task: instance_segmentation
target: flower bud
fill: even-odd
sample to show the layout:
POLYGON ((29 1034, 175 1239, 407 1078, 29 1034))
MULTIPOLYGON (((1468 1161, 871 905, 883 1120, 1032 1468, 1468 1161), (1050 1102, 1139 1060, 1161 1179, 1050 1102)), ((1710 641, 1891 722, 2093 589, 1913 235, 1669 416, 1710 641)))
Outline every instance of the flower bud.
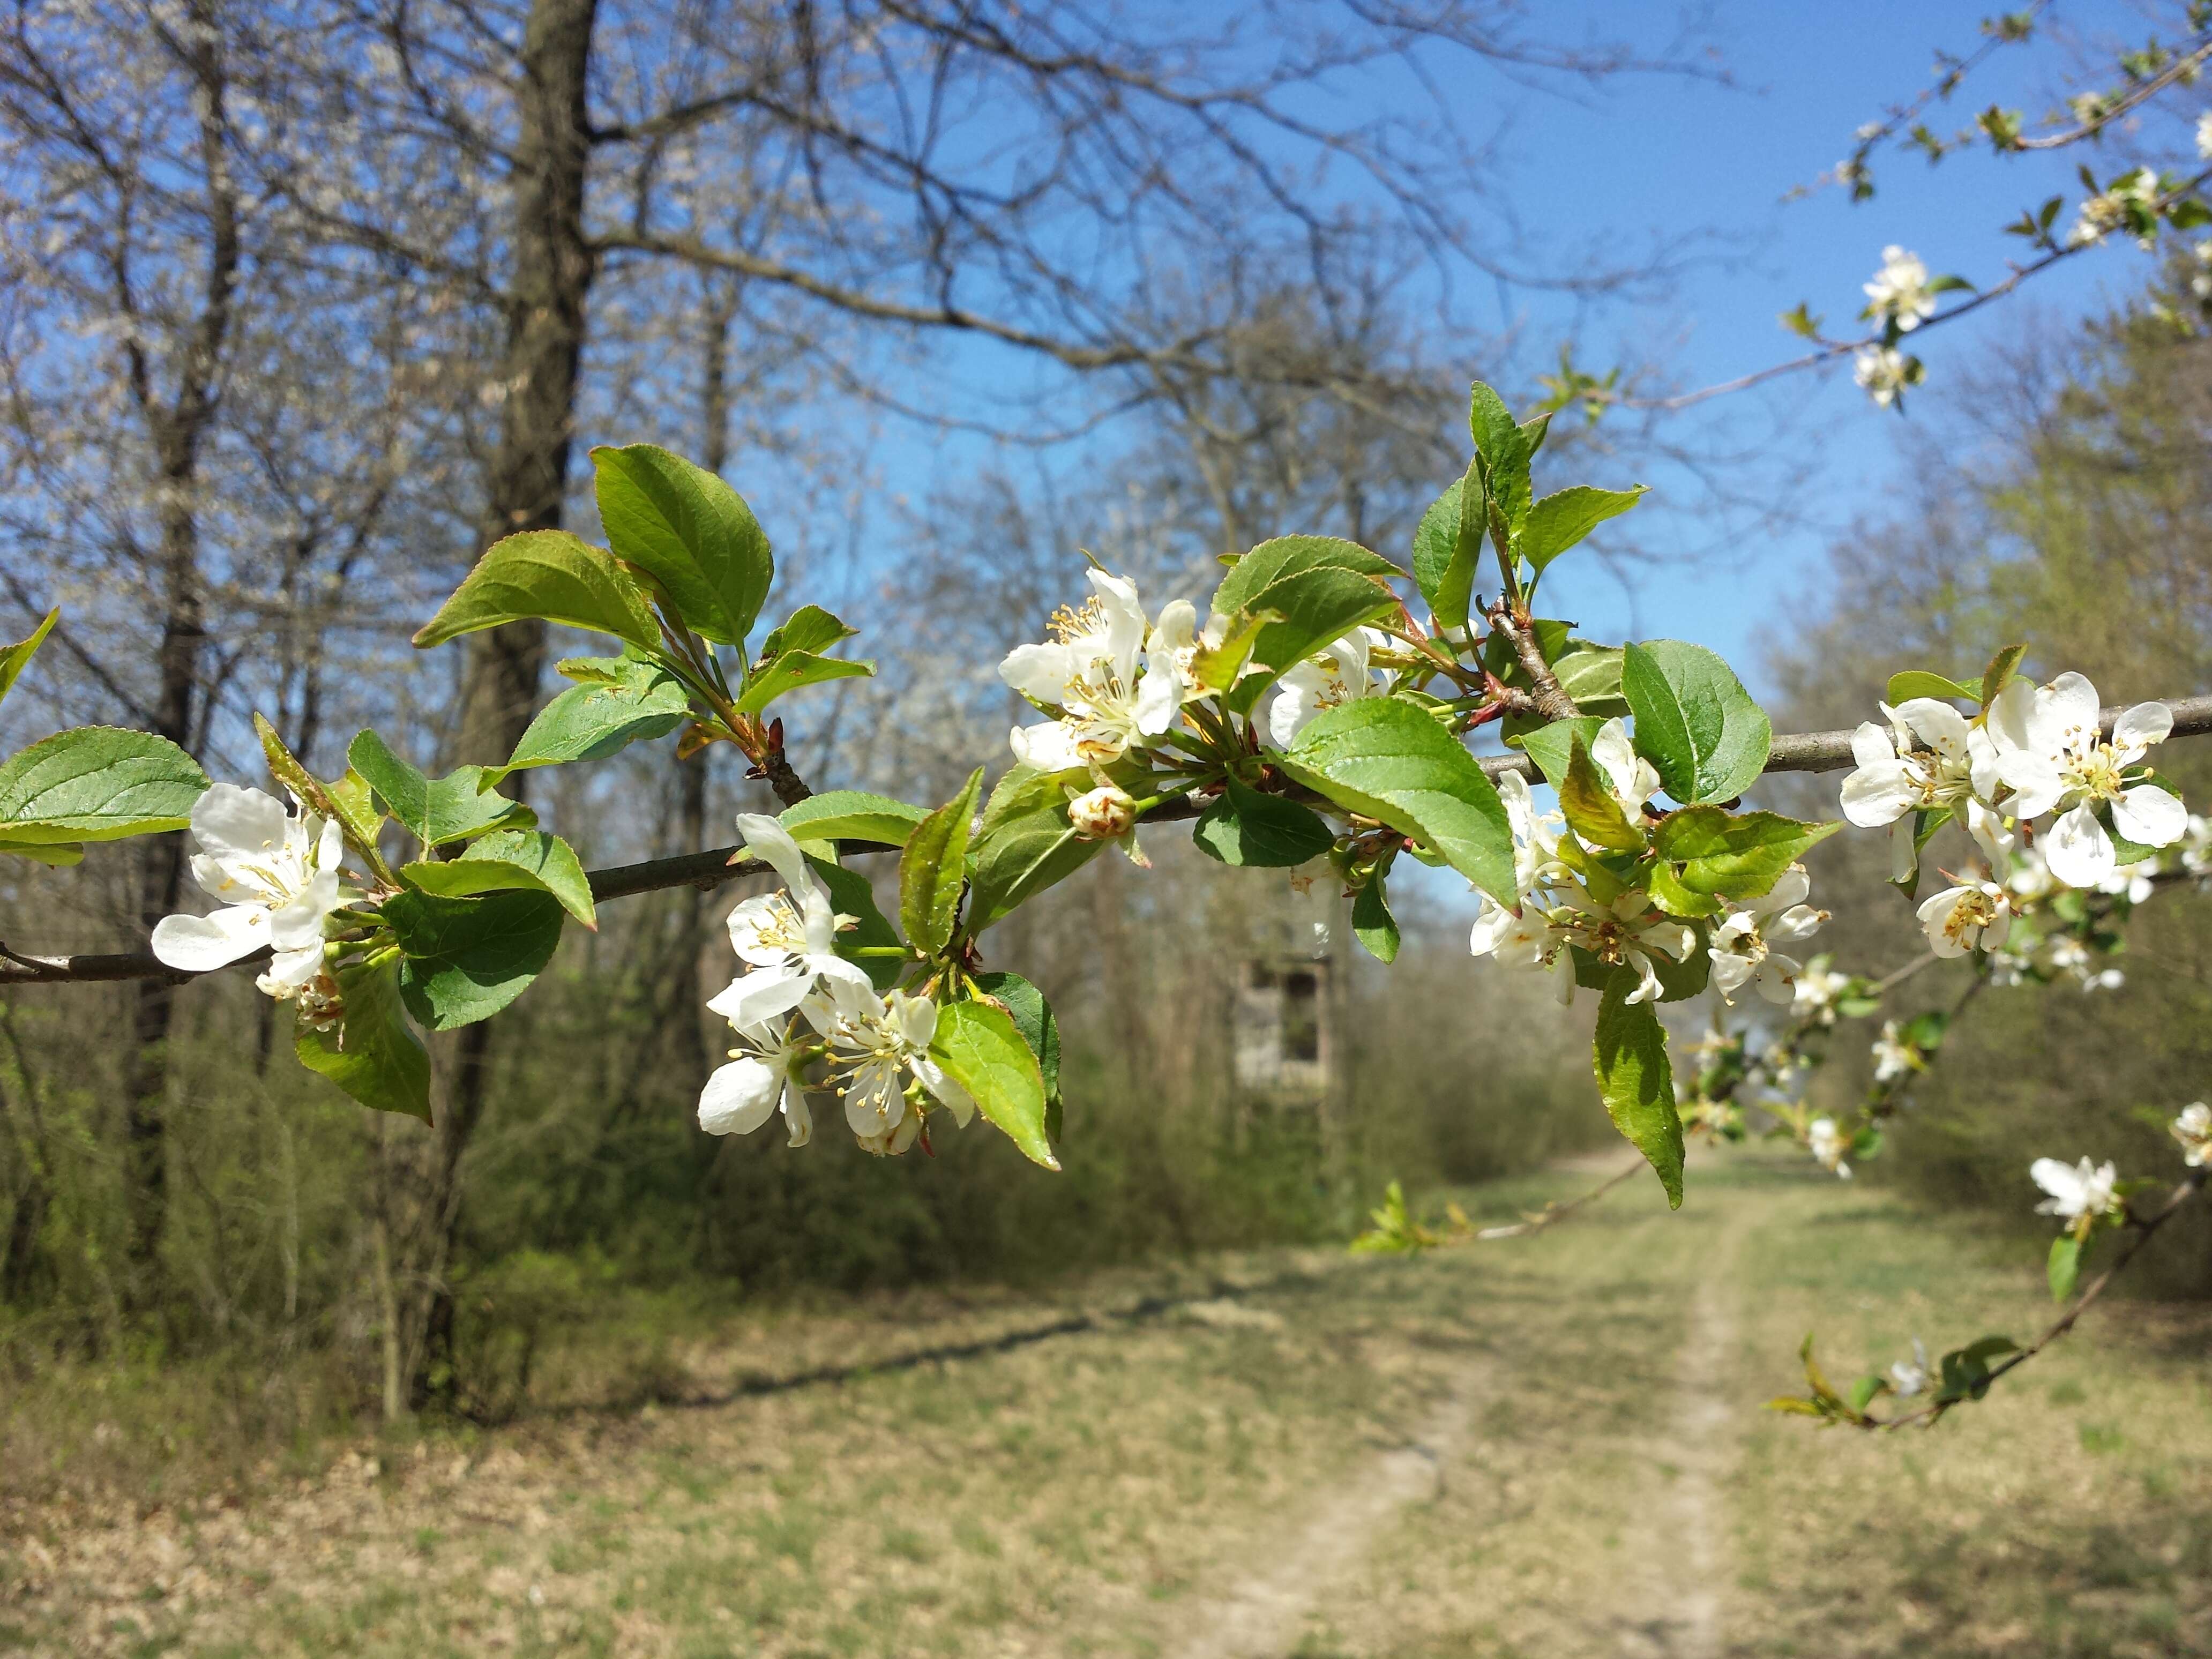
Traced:
POLYGON ((1136 822, 1136 804, 1131 796, 1117 787, 1108 784, 1072 799, 1068 809, 1071 825, 1079 837, 1098 841, 1117 840, 1129 833, 1136 822))

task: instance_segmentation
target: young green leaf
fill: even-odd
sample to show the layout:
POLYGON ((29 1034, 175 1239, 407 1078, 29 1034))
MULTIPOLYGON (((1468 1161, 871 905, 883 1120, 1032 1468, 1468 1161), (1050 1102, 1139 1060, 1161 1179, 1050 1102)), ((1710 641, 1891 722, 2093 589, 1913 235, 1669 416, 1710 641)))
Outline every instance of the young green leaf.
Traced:
POLYGON ((876 667, 872 660, 831 659, 803 650, 787 650, 752 672, 735 704, 739 714, 757 714, 775 699, 790 691, 841 678, 872 676, 876 667))
POLYGON ((1371 956, 1386 964, 1394 963, 1401 946, 1401 933, 1387 902, 1384 880, 1380 873, 1356 895, 1351 921, 1355 939, 1371 956))
POLYGON ((1533 422, 1528 428, 1517 423, 1497 392, 1485 383, 1475 382, 1471 389, 1470 429, 1476 449, 1483 459, 1489 495, 1510 529, 1520 529, 1531 506, 1530 465, 1545 428, 1533 422))
POLYGON ((1977 688, 1978 699, 1984 709, 1988 708, 2007 682, 2014 677, 2026 653, 2026 645, 2017 643, 2002 648, 1993 655, 1977 688))
POLYGON ((1978 682, 1958 682, 1925 670, 1904 671, 1892 676, 1886 687, 1885 700, 1893 706, 1915 698, 1979 701, 1981 689, 1978 682))
POLYGON ((803 606, 769 634, 763 646, 759 666, 787 652, 822 653, 847 638, 854 637, 859 632, 824 609, 811 604, 803 606))
POLYGON ((1588 486, 1574 486, 1534 501, 1515 541, 1515 550, 1540 575, 1553 560, 1584 539, 1598 525, 1635 507, 1649 487, 1638 484, 1625 491, 1611 491, 1588 486))
POLYGON ((194 805, 210 785, 201 768, 177 744, 154 734, 124 728, 94 726, 69 729, 29 745, 0 766, 0 839, 18 853, 30 847, 76 845, 185 829, 194 805))
POLYGON ((1604 720, 1594 715, 1583 715, 1555 721, 1522 734, 1516 744, 1535 762, 1545 780, 1559 788, 1567 778, 1572 748, 1578 741, 1585 749, 1594 741, 1604 720))
POLYGON ((925 809, 879 795, 854 791, 831 791, 812 795, 781 812, 779 822, 801 843, 851 842, 903 848, 915 827, 929 815, 925 809))
POLYGON ((1046 1096, 1038 1060, 1006 1010, 992 1003, 967 1000, 940 1008, 930 1053, 950 1078, 969 1093, 983 1115, 1004 1132, 1029 1158, 1048 1170, 1059 1170, 1045 1132, 1046 1096))
POLYGON ((2050 1294, 2055 1302, 2065 1303, 2073 1294, 2079 1277, 2081 1250, 2081 1241, 2069 1231, 2052 1240, 2047 1263, 2047 1278, 2050 1294))
POLYGON ((343 1011, 342 1026, 326 1032, 301 1024, 295 1030, 295 1051, 301 1064, 331 1080, 355 1101, 373 1109, 404 1114, 429 1123, 431 1068, 427 1051, 403 1014, 398 963, 387 960, 373 965, 355 963, 336 971, 343 1011))
POLYGON ((1617 1127, 1644 1155, 1662 1180, 1671 1208, 1680 1208, 1683 1195, 1684 1138, 1677 1109, 1664 1030, 1650 1003, 1630 1004, 1624 999, 1638 982, 1633 969, 1615 968, 1607 984, 1597 1018, 1594 1045, 1595 1072, 1604 1103, 1617 1127))
POLYGON ((1579 733, 1570 732, 1570 759, 1565 777, 1558 786, 1559 799, 1568 823, 1580 839, 1589 846, 1626 851, 1641 851, 1647 841, 1643 830, 1630 821, 1599 774, 1579 733))
POLYGON ((1663 820, 1655 833, 1654 844, 1662 858, 1680 865, 1680 884, 1689 890, 1744 900, 1766 894, 1778 878, 1810 848, 1842 828, 1840 823, 1809 823, 1762 811, 1732 815, 1711 805, 1685 809, 1663 820))
POLYGON ((580 682, 558 695, 532 720, 503 767, 485 769, 485 777, 495 783, 513 772, 526 769, 606 758, 634 742, 663 738, 684 722, 690 714, 690 694, 681 681, 658 664, 631 658, 569 659, 561 668, 580 682))
POLYGON ((1060 1097, 1060 1042, 1055 1016, 1038 987, 1022 976, 1007 971, 978 975, 973 981, 979 990, 1006 1010, 1037 1060, 1048 1112, 1060 1097))
POLYGON ((641 444, 618 448, 601 447, 592 451, 601 520, 614 555, 649 574, 665 590, 685 623, 710 641, 742 646, 769 590, 775 568, 768 540, 746 502, 721 479, 655 446, 641 444))
POLYGON ((59 606, 48 611, 34 630, 25 640, 0 647, 0 701, 3 701, 15 683, 56 623, 60 614, 59 606))
POLYGON ((527 890, 496 891, 473 897, 449 897, 406 889, 385 900, 380 911, 406 956, 399 971, 399 991, 408 1012, 427 1029, 447 1031, 484 1019, 513 1002, 546 966, 559 942, 563 923, 563 906, 549 893, 527 890))
POLYGON ((1006 773, 993 792, 969 855, 969 933, 975 935, 1008 914, 1030 897, 1071 875, 1095 855, 1105 843, 1078 836, 1067 820, 1068 783, 1088 781, 1084 774, 1042 774, 1018 766, 1006 773))
POLYGON ((957 927, 971 829, 981 789, 983 769, 974 770, 957 796, 922 819, 906 842, 901 863, 900 918, 908 941, 930 957, 944 953, 957 927))
POLYGON ((535 890, 550 894, 584 926, 596 930, 595 909, 588 877, 573 848, 558 836, 538 830, 508 830, 495 831, 472 842, 458 860, 420 861, 405 866, 398 872, 404 882, 425 892, 454 897, 503 890, 535 890))
POLYGON ((374 806, 373 793, 349 769, 346 776, 361 787, 327 784, 314 776, 289 750, 272 725, 257 712, 252 720, 272 778, 290 791, 308 810, 337 819, 351 846, 368 860, 376 874, 388 878, 390 873, 376 842, 384 816, 374 806))
POLYGON ((1262 543, 1240 560, 1217 592, 1212 605, 1220 615, 1273 613, 1255 638, 1249 660, 1267 673, 1248 673, 1235 684, 1229 702, 1238 713, 1250 709, 1279 672, 1363 625, 1394 612, 1399 601, 1381 582, 1401 574, 1386 561, 1355 544, 1330 538, 1299 535, 1262 543))
POLYGON ((1386 580, 1403 574, 1388 560, 1347 539, 1313 535, 1292 535, 1261 542, 1240 558, 1221 581, 1211 603, 1213 612, 1226 617, 1261 609, 1267 588, 1313 569, 1332 569, 1369 579, 1386 580))
POLYGON ((1625 647, 1622 690, 1635 714, 1635 747, 1657 768, 1667 793, 1684 805, 1736 798, 1759 776, 1768 756, 1772 732, 1769 720, 1721 657, 1699 646, 1664 640, 1625 647))
POLYGON ((519 532, 492 544, 432 619, 413 636, 416 647, 429 647, 466 634, 523 619, 540 619, 612 635, 645 650, 659 650, 661 641, 643 591, 609 553, 563 530, 519 532))
POLYGON ((1627 714, 1630 710, 1622 691, 1623 650, 1571 639, 1558 654, 1549 658, 1550 665, 1563 690, 1578 704, 1584 714, 1602 719, 1627 714))
POLYGON ((1288 775, 1350 811, 1366 815, 1425 843, 1498 902, 1512 907, 1519 902, 1510 823, 1494 786, 1462 744, 1425 712, 1395 698, 1369 696, 1324 711, 1310 724, 1279 763, 1288 775))
POLYGON ((1437 623, 1443 628, 1463 628, 1468 623, 1470 599, 1483 542, 1484 514, 1464 514, 1462 503, 1470 496, 1480 501, 1482 487, 1476 464, 1471 463, 1465 475, 1451 485, 1425 513, 1414 538, 1413 569, 1416 583, 1437 623))
POLYGON ((1201 852, 1224 864, 1244 867, 1292 867, 1327 853, 1336 837, 1328 823, 1308 808, 1278 795, 1266 794, 1232 777, 1226 780, 1224 793, 1200 815, 1193 828, 1193 840, 1201 852))
POLYGON ((356 736, 347 752, 351 767, 368 783, 386 811, 428 848, 447 844, 496 830, 534 827, 536 817, 527 807, 485 788, 488 769, 467 765, 434 781, 392 752, 374 730, 365 730, 356 736))

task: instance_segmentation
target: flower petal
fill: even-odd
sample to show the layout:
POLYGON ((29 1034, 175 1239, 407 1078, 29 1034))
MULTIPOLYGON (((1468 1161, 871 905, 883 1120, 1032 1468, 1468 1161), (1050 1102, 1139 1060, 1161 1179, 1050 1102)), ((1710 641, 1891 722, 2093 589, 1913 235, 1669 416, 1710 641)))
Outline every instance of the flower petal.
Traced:
POLYGON ((2071 887, 2094 888, 2112 873, 2118 861, 2110 836, 2086 803, 2057 817, 2041 842, 2047 867, 2056 879, 2071 887))
POLYGON ((2162 848, 2179 840, 2188 832, 2188 812, 2184 804, 2168 791, 2154 784, 2143 783, 2125 789, 2112 805, 2115 826, 2122 836, 2144 847, 2162 848))
POLYGON ((1917 804, 1919 793, 1905 762, 1892 757, 1862 765, 1844 781, 1840 797, 1842 811, 1850 822, 1861 828, 1877 827, 1896 822, 1917 804))
POLYGON ((776 817, 763 814, 738 814, 735 823, 749 855, 768 862, 795 895, 812 892, 816 884, 799 844, 776 817))
POLYGON ((221 782, 212 785, 195 803, 189 819, 195 840, 202 850, 220 858, 259 857, 285 843, 291 819, 283 803, 260 791, 221 782))
POLYGON ((763 1125, 776 1108, 784 1080, 777 1070, 757 1058, 744 1057, 722 1066, 711 1074, 700 1097, 697 1111, 699 1127, 706 1133, 716 1136, 750 1133, 763 1125))
POLYGON ((2171 733, 2173 718, 2170 708, 2163 702, 2148 702, 2129 708, 2116 720, 2112 741, 2118 747, 2138 750, 2165 740, 2171 733))
POLYGON ((151 946, 155 957, 168 966, 186 971, 204 972, 234 963, 270 943, 270 911, 259 905, 240 905, 224 908, 204 918, 179 914, 164 917, 152 932, 151 946))
POLYGON ((805 997, 812 981, 812 975, 797 968, 762 968, 740 976, 706 1004, 708 1008, 739 1028, 778 1018, 798 1006, 805 997))
POLYGON ((1065 644, 1051 642, 1020 645, 1007 653, 999 667, 1000 679, 1018 692, 1048 704, 1061 704, 1078 671, 1073 652, 1065 644))

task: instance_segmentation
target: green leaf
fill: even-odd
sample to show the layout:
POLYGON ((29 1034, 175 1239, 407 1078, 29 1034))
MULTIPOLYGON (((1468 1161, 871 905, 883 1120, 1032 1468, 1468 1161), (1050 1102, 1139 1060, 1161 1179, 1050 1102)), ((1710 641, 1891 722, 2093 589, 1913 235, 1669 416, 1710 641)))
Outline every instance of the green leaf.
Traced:
POLYGON ((59 606, 48 611, 35 629, 26 639, 0 648, 0 701, 3 701, 15 683, 56 623, 60 614, 59 606))
POLYGON ((780 814, 780 821, 799 842, 831 842, 846 841, 903 848, 916 826, 929 815, 925 809, 876 794, 851 791, 834 791, 811 795, 780 814))
POLYGON ((210 785, 204 773, 185 751, 162 737, 125 728, 92 726, 70 729, 28 745, 0 767, 0 836, 15 852, 29 847, 80 844, 186 829, 193 805, 210 785))
POLYGON ((785 652, 750 674, 735 706, 739 714, 757 714, 774 700, 792 690, 837 679, 874 675, 876 666, 872 660, 824 658, 808 651, 793 650, 785 652))
POLYGON ((485 789, 488 769, 466 765, 434 781, 392 752, 374 730, 362 730, 349 746, 349 763, 370 786, 386 810, 429 848, 499 830, 534 827, 536 817, 526 806, 485 789))
MULTIPOLYGON (((376 845, 383 815, 375 808, 372 793, 364 787, 357 790, 326 784, 316 777, 293 755, 272 725, 257 712, 252 719, 271 776, 292 793, 309 810, 337 820, 350 845, 371 860, 379 875, 389 874, 376 845)), ((349 769, 348 777, 361 781, 349 769)))
POLYGON ((1672 865, 1662 860, 1654 863, 1645 873, 1648 891, 1655 905, 1671 916, 1685 919, 1707 917, 1718 914, 1723 908, 1723 901, 1711 894, 1686 887, 1672 865))
POLYGON ((1893 706, 1915 698, 1979 701, 1980 693, 1978 683, 1960 683, 1924 670, 1905 671, 1892 676, 1886 689, 1885 700, 1893 706))
POLYGON ((492 544, 432 619, 413 636, 416 647, 430 647, 466 634, 523 619, 539 619, 606 633, 647 650, 659 649, 661 639, 643 591, 609 553, 563 530, 520 532, 492 544))
POLYGON ((562 672, 581 682, 559 694, 532 720, 503 767, 485 769, 484 776, 493 783, 520 769, 606 758, 634 742, 665 737, 690 718, 690 694, 681 681, 658 664, 630 658, 568 659, 561 665, 562 672))
POLYGON ((1296 802, 1258 791, 1233 776, 1227 779, 1224 793, 1203 812, 1193 828, 1193 839, 1199 850, 1222 863, 1240 867, 1292 867, 1327 853, 1336 839, 1334 830, 1318 815, 1296 802))
POLYGON ((566 910, 588 928, 596 929, 595 909, 588 878, 574 849, 560 837, 538 830, 508 830, 493 832, 473 842, 459 859, 444 861, 420 861, 403 866, 398 874, 407 884, 426 892, 454 898, 502 890, 536 890, 553 895, 566 910))
POLYGON ((816 854, 808 854, 808 863, 829 894, 834 912, 855 918, 854 925, 836 933, 833 946, 837 954, 863 968, 879 993, 896 986, 911 959, 896 930, 876 903, 872 884, 863 873, 816 854))
POLYGON ((1045 1132, 1046 1094, 1038 1060, 1006 1010, 987 1001, 956 1002, 940 1009, 930 1053, 951 1079, 968 1092, 983 1115, 1002 1130, 1029 1158, 1047 1169, 1059 1170, 1045 1132))
POLYGON ((1478 381, 1471 388, 1470 430, 1476 449, 1483 459, 1489 493, 1510 528, 1519 530, 1529 511, 1531 502, 1530 464, 1545 428, 1532 422, 1533 431, 1516 422, 1502 399, 1491 386, 1478 381))
POLYGON ((1449 488, 1425 513, 1414 538, 1413 570, 1416 582, 1437 623, 1443 628, 1464 628, 1469 622, 1470 598, 1482 545, 1482 515, 1464 515, 1461 505, 1470 489, 1479 500, 1482 485, 1474 464, 1471 464, 1466 474, 1449 488))
POLYGON ((732 646, 743 644, 772 585, 774 565, 769 543, 746 502, 721 479, 653 445, 593 448, 600 518, 615 556, 647 573, 665 590, 684 622, 709 641, 732 646))
POLYGON ((1388 905, 1384 880, 1380 873, 1358 893, 1353 902, 1352 924, 1355 939, 1376 958, 1388 965, 1395 961, 1401 946, 1401 933, 1388 905))
POLYGON ((560 902, 547 893, 526 890, 496 891, 473 897, 450 897, 405 889, 385 900, 380 911, 406 956, 399 972, 400 994, 410 1014, 434 1031, 452 1030, 484 1019, 514 1001, 549 963, 560 939, 564 914, 560 902))
POLYGON ((1681 805, 1735 799, 1759 776, 1769 753, 1771 724, 1721 657, 1703 647, 1671 640, 1625 647, 1622 690, 1635 715, 1635 745, 1658 769, 1667 793, 1681 805))
POLYGON ((1515 541, 1515 550, 1540 575, 1553 559, 1585 538, 1598 525, 1635 507, 1649 487, 1638 484, 1625 491, 1611 491, 1588 486, 1574 486, 1534 501, 1515 541))
POLYGON ((1570 762, 1565 777, 1558 787, 1559 798, 1568 824, 1585 843, 1593 847, 1633 852, 1641 850, 1647 842, 1643 829, 1631 823, 1600 775, 1579 733, 1570 733, 1570 762))
POLYGON ((2047 1278, 2050 1292, 2054 1301, 2063 1303, 2070 1298, 2078 1282, 2081 1242, 2069 1231, 2052 1240, 2047 1262, 2047 1278))
POLYGON ((1594 1047, 1595 1073, 1607 1109, 1617 1127, 1644 1155, 1662 1180, 1671 1208, 1680 1208, 1683 1194, 1684 1139, 1675 1103, 1665 1032, 1650 1003, 1628 1004, 1624 998, 1638 984, 1635 971, 1626 967, 1616 969, 1606 987, 1596 1024, 1594 1047))
POLYGON ((1534 761, 1547 781, 1559 788, 1567 777, 1572 749, 1577 741, 1586 749, 1605 722, 1595 715, 1584 715, 1555 721, 1524 733, 1517 740, 1517 745, 1534 761))
POLYGON ((295 1052, 303 1065, 331 1080, 355 1101, 372 1109, 399 1113, 430 1122, 430 1062, 426 1050, 403 1014, 398 964, 388 960, 375 964, 351 963, 336 970, 344 1012, 340 1030, 322 1032, 302 1024, 295 1029, 295 1052))
POLYGON ((2018 643, 2003 647, 1995 653, 1988 665, 1977 689, 1978 698, 1984 710, 1990 706, 2008 680, 2013 678, 2026 653, 2026 645, 2018 643))
POLYGON ((1662 858, 1681 865, 1680 884, 1692 891, 1745 900, 1766 894, 1781 875, 1810 848, 1842 828, 1840 823, 1810 823, 1763 811, 1732 815, 1714 805, 1686 808, 1663 820, 1654 833, 1654 845, 1662 858))
POLYGON ((1068 823, 1066 790, 1071 781, 1088 787, 1087 773, 1042 774, 1018 765, 1007 773, 994 790, 970 854, 968 930, 976 935, 1030 897, 1074 873, 1106 843, 1078 836, 1068 823))
POLYGON ((1309 724, 1279 765, 1290 776, 1352 811, 1363 813, 1427 844, 1462 874, 1502 904, 1518 904, 1510 823, 1495 787, 1468 750, 1426 712, 1394 698, 1369 696, 1324 711, 1309 724))
POLYGON ((1563 690, 1580 706, 1585 714, 1607 719, 1631 712, 1622 692, 1623 649, 1600 646, 1571 639, 1559 654, 1550 659, 1550 665, 1563 690))
POLYGON ((944 953, 957 927, 971 829, 981 789, 983 769, 979 767, 972 773, 958 795, 922 819, 906 842, 901 863, 900 918, 909 943, 933 958, 944 953))
POLYGON ((848 638, 854 637, 858 631, 823 608, 811 604, 802 606, 768 635, 763 645, 761 662, 764 664, 787 652, 820 653, 848 638))
POLYGON ((83 845, 72 842, 32 842, 15 841, 0 832, 0 853, 21 856, 52 867, 69 867, 81 863, 84 856, 83 845))
POLYGON ((1233 686, 1250 657, 1261 634, 1268 624, 1284 620, 1279 612, 1264 609, 1257 613, 1239 612, 1243 620, 1215 647, 1200 645, 1194 652, 1189 672, 1195 683, 1206 692, 1220 692, 1233 686))
POLYGON ((1332 569, 1365 578, 1388 580, 1403 574, 1391 562, 1347 539, 1312 535, 1294 535, 1263 541, 1241 556, 1224 576, 1211 602, 1213 613, 1226 617, 1255 611, 1263 606, 1262 593, 1275 584, 1313 569, 1332 569))
POLYGON ((976 975, 973 983, 986 995, 1003 1006, 1037 1060, 1048 1113, 1060 1097, 1060 1042, 1055 1017, 1039 988, 1022 976, 1007 971, 976 975))

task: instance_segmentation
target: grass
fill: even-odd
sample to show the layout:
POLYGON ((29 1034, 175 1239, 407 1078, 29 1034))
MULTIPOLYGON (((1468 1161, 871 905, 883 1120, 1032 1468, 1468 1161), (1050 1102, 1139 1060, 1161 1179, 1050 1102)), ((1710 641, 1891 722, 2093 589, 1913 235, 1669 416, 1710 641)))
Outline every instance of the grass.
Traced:
MULTIPOLYGON (((1837 1375, 1887 1364, 1921 1334, 1933 1348, 2046 1317, 2035 1266, 1929 1224, 1893 1199, 1820 1180, 1755 1154, 1699 1164, 1679 1215, 1639 1183, 1542 1237, 1402 1261, 1283 1251, 1073 1285, 1050 1297, 889 1298, 726 1325, 678 1349, 694 1395, 843 1364, 848 1375, 707 1405, 547 1413, 498 1431, 356 1441, 319 1473, 276 1468, 191 1496, 14 1502, 0 1518, 0 1646, 54 1653, 1032 1655, 1566 1656, 1706 1651, 1735 1656, 2212 1655, 2212 1312, 2124 1304, 1936 1432, 1867 1439, 1760 1413, 1760 1401, 1793 1387, 1795 1344, 1811 1328, 1837 1375), (1399 1500, 1358 1510, 1411 1441, 1431 1448, 1399 1500), (1092 1329, 988 1346, 1090 1307, 1092 1329), (1195 1297, 1121 1317, 1144 1294, 1195 1297), (1327 1547, 1283 1583, 1316 1528, 1327 1547)), ((1575 1188, 1557 1176, 1467 1195, 1491 1213, 1575 1188)))

